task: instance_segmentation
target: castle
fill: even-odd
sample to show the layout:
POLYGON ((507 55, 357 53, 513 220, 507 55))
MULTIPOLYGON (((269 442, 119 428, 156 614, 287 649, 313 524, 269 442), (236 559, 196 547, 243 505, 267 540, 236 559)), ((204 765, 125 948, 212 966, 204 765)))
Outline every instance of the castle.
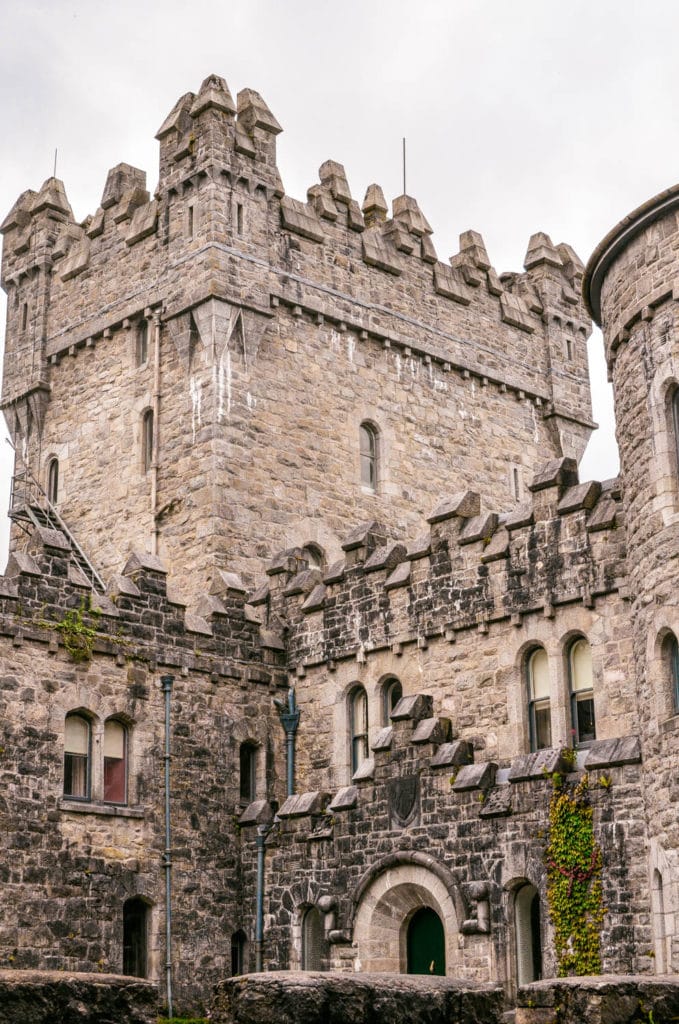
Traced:
POLYGON ((678 187, 651 201, 610 232, 585 269, 572 248, 538 232, 529 240, 523 272, 497 275, 478 232, 465 231, 457 254, 440 260, 417 200, 403 194, 389 207, 375 184, 359 207, 340 164, 328 159, 303 202, 286 196, 275 163, 279 123, 258 93, 246 88, 234 100, 224 79, 213 75, 178 101, 158 131, 161 173, 152 197, 142 171, 123 163, 109 171, 98 211, 77 224, 60 180, 23 193, 3 222, 2 281, 9 303, 2 406, 16 450, 10 560, 0 587, 0 826, 2 830, 0 960, 3 966, 122 972, 171 983, 180 1004, 195 1007, 216 978, 256 970, 288 969, 431 973, 516 986, 559 973, 661 974, 679 971, 679 789, 673 768, 679 744, 679 608, 673 583, 679 544, 679 352, 675 342, 678 187), (577 467, 593 425, 585 349, 592 317, 602 323, 616 403, 621 479, 580 483, 577 467), (569 926, 557 899, 561 883, 581 901, 583 926, 569 926))

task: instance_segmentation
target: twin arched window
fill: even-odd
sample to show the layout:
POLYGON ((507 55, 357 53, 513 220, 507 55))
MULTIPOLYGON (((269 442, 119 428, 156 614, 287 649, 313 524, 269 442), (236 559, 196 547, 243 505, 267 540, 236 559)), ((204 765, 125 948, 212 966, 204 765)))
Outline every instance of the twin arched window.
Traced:
MULTIPOLYGON (((92 799, 93 785, 92 742, 93 721, 81 713, 68 714, 65 720, 63 788, 64 797, 71 800, 88 801, 92 799)), ((96 777, 97 787, 105 803, 124 805, 128 799, 127 787, 128 771, 128 728, 121 722, 113 717, 104 723, 103 744, 103 777, 96 777)))
MULTIPOLYGON (((596 740, 596 731, 591 650, 589 643, 584 637, 578 637, 570 645, 567 651, 568 676, 573 744, 578 747, 596 740)), ((544 648, 538 647, 529 652, 526 662, 526 680, 528 692, 528 711, 530 750, 534 752, 552 746, 550 685, 548 657, 544 648)))
POLYGON ((367 422, 363 422, 359 428, 360 470, 361 485, 366 489, 376 492, 378 484, 378 436, 375 427, 367 422))

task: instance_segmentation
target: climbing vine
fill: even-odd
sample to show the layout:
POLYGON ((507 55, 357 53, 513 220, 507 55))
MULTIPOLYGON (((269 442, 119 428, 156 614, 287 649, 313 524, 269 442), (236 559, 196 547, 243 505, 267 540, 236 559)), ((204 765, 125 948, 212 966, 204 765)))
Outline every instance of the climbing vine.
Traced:
POLYGON ((547 897, 550 917, 555 931, 555 948, 559 977, 601 974, 600 931, 604 915, 601 878, 602 854, 594 836, 592 808, 589 801, 587 775, 574 787, 565 783, 562 778, 555 779, 550 805, 549 843, 546 852, 547 874, 547 897))

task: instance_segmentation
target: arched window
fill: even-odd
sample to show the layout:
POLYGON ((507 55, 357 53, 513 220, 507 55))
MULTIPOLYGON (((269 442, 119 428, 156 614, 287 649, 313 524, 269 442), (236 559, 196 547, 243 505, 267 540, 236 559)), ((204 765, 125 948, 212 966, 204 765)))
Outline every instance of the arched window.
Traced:
POLYGON ((136 366, 143 366, 148 360, 148 335, 149 333, 148 320, 144 318, 139 323, 136 336, 136 366))
POLYGON ((237 976, 248 972, 247 951, 247 937, 244 931, 240 929, 231 936, 231 976, 237 976))
POLYGON ((676 636, 671 632, 666 638, 663 645, 663 651, 669 685, 671 693, 673 712, 675 714, 679 713, 679 645, 676 636))
POLYGON ((308 564, 309 568, 323 569, 325 564, 325 558, 324 553, 320 546, 314 543, 309 543, 302 548, 303 554, 308 564))
POLYGON ((396 677, 392 676, 385 680, 382 688, 383 702, 383 725, 389 725, 391 714, 403 695, 402 683, 396 677))
POLYGON ((378 445, 377 432, 371 424, 362 423, 359 429, 360 451, 360 474, 362 487, 376 492, 378 483, 378 445))
POLYGON ((548 662, 546 651, 541 647, 534 650, 529 656, 526 663, 528 694, 530 748, 532 752, 542 749, 551 747, 551 719, 548 662))
POLYGON ((108 803, 123 804, 127 803, 127 779, 128 731, 122 723, 114 719, 108 719, 104 727, 104 744, 103 748, 104 760, 104 801, 108 803))
POLYGON ((569 651, 568 662, 571 703, 571 718, 575 745, 581 745, 592 742, 596 737, 591 649, 586 639, 580 638, 573 642, 569 651))
POLYGON ((514 915, 518 985, 525 985, 542 978, 542 962, 540 908, 539 893, 533 885, 527 883, 521 886, 516 893, 514 903, 514 915))
POLYGON ((137 896, 126 901, 123 905, 123 961, 122 974, 140 977, 147 977, 148 913, 149 907, 145 901, 137 896))
POLYGON ((309 971, 322 971, 322 962, 324 947, 324 939, 323 922, 320 911, 314 906, 307 909, 302 920, 302 969, 309 971))
POLYGON ((241 744, 239 753, 240 761, 240 801, 246 803, 252 803, 256 798, 256 790, 257 786, 256 769, 257 747, 250 741, 241 744))
POLYGON ((352 776, 368 756, 368 706, 366 690, 361 686, 357 686, 351 692, 349 696, 350 750, 352 776))
POLYGON ((64 761, 64 782, 63 793, 66 798, 81 800, 90 800, 90 780, 91 734, 90 722, 84 716, 77 714, 67 715, 65 722, 64 761))
POLYGON ((59 463, 57 458, 54 457, 49 460, 48 468, 47 493, 48 501, 55 506, 58 500, 59 478, 59 463))
POLYGON ((154 417, 153 410, 149 409, 144 413, 142 420, 142 465, 143 473, 148 473, 152 466, 153 462, 154 440, 154 417))

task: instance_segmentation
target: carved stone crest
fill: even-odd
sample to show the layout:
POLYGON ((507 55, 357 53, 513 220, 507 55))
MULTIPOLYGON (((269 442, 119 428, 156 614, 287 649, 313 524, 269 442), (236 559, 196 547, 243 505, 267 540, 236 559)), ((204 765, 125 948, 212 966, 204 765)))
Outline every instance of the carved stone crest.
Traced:
POLYGON ((392 827, 405 827, 415 822, 419 817, 419 776, 407 776, 390 780, 388 786, 390 820, 392 827))

